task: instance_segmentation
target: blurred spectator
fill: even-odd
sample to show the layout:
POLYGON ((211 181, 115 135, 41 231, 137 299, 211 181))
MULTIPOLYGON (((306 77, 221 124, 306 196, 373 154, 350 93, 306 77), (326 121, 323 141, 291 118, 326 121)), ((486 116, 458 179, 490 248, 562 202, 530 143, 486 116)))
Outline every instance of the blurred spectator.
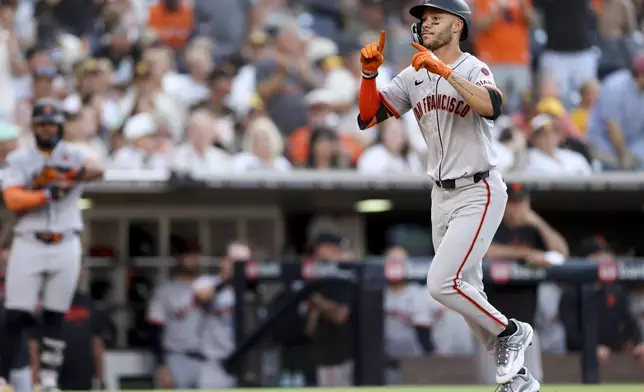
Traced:
POLYGON ((546 51, 541 55, 540 64, 540 72, 550 72, 555 76, 560 89, 562 100, 567 107, 572 105, 576 100, 575 94, 581 87, 586 82, 597 77, 597 54, 592 50, 591 27, 592 14, 591 5, 591 0, 572 0, 560 1, 539 0, 535 1, 543 14, 544 20, 544 28, 547 35, 546 51))
POLYGON ((307 169, 319 170, 340 169, 345 169, 349 167, 349 160, 344 152, 336 134, 330 129, 322 127, 315 128, 311 135, 309 145, 308 158, 306 166, 307 169))
POLYGON ((26 73, 14 80, 14 84, 17 100, 27 100, 32 98, 33 79, 32 75, 35 73, 36 69, 43 69, 56 67, 49 54, 44 48, 37 46, 25 50, 26 68, 26 73))
POLYGON ((315 87, 319 83, 311 71, 303 41, 300 37, 299 25, 293 20, 287 20, 276 29, 274 41, 274 52, 268 58, 258 61, 256 65, 256 81, 258 93, 264 103, 269 115, 282 133, 288 136, 295 130, 307 124, 307 113, 304 97, 307 91, 315 87))
MULTIPOLYGON (((337 129, 338 123, 338 117, 333 110, 335 99, 331 91, 324 89, 315 89, 305 96, 305 100, 307 105, 308 123, 307 125, 296 130, 292 134, 288 136, 288 151, 289 157, 294 164, 298 166, 305 166, 310 159, 311 141, 312 131, 320 127, 332 130, 337 129)), ((351 166, 355 163, 362 150, 360 144, 350 135, 336 135, 336 138, 339 140, 342 154, 350 160, 351 166)))
MULTIPOLYGON (((87 38, 92 32, 98 20, 102 3, 97 1, 75 0, 50 0, 38 2, 37 7, 39 7, 36 14, 48 14, 53 16, 54 29, 53 34, 47 34, 54 37, 59 32, 67 32, 82 38, 87 38)), ((39 38, 43 38, 43 34, 39 34, 39 38)), ((45 34, 48 32, 40 32, 45 34)))
POLYGON ((198 0, 194 2, 194 20, 197 36, 208 36, 215 44, 213 55, 215 61, 220 61, 229 58, 236 52, 241 49, 247 31, 250 11, 256 1, 246 0, 232 0, 200 1, 198 0))
POLYGON ((521 170, 525 164, 527 149, 527 139, 525 135, 521 130, 514 126, 512 119, 506 116, 498 118, 495 123, 493 144, 497 153, 498 161, 497 169, 503 174, 521 170))
POLYGON ((3 88, 2 98, 0 100, 0 120, 12 122, 14 118, 14 113, 16 106, 17 92, 14 85, 15 78, 21 76, 27 71, 26 64, 21 52, 18 39, 14 30, 15 26, 14 22, 16 9, 18 4, 18 0, 10 0, 0 3, 0 84, 3 88))
POLYGON ((163 90, 179 102, 185 107, 191 107, 196 104, 207 99, 210 95, 209 82, 214 65, 212 58, 210 47, 205 48, 203 44, 193 41, 184 53, 187 73, 183 74, 171 72, 165 75, 162 82, 163 90))
POLYGON ((644 103, 644 51, 634 57, 631 69, 620 70, 605 78, 600 89, 596 103, 591 112, 588 127, 588 135, 590 143, 594 150, 595 157, 603 163, 606 169, 619 170, 644 169, 644 103))
POLYGON ((168 167, 168 161, 158 150, 158 144, 154 136, 158 131, 158 126, 153 116, 148 113, 143 112, 133 116, 127 120, 123 130, 123 134, 126 144, 115 152, 113 160, 110 166, 115 169, 129 169, 133 170, 150 169, 164 169, 168 167))
POLYGON ((81 146, 86 150, 88 155, 93 156, 106 163, 108 156, 108 151, 105 145, 99 135, 99 115, 93 107, 89 106, 85 106, 74 111, 67 113, 67 121, 65 129, 65 139, 81 146))
POLYGON ((589 114, 597 99, 599 88, 599 82, 595 79, 594 79, 584 83, 580 90, 581 101, 579 106, 571 111, 570 116, 572 121, 575 126, 582 134, 586 134, 588 129, 588 122, 589 114))
POLYGON ((187 141, 178 146, 174 154, 173 161, 171 166, 173 170, 182 173, 187 173, 191 176, 198 179, 203 178, 210 173, 229 173, 231 169, 231 158, 229 154, 222 150, 213 146, 215 138, 213 127, 215 120, 206 110, 198 110, 192 113, 188 121, 187 130, 187 141))
POLYGON ((537 105, 536 108, 538 114, 546 114, 551 117, 555 130, 561 135, 560 142, 560 146, 576 152, 582 155, 589 163, 591 159, 589 150, 586 144, 585 138, 575 126, 565 108, 559 99, 548 97, 540 100, 537 105))
POLYGON ((359 159, 357 167, 358 171, 362 173, 379 174, 404 173, 422 173, 424 169, 419 158, 410 148, 405 131, 403 122, 395 119, 389 119, 381 124, 379 128, 379 133, 374 145, 366 149, 359 159))
POLYGON ((19 130, 13 125, 9 123, 4 122, 0 122, 0 169, 6 164, 7 155, 17 147, 17 142, 19 130))
POLYGON ((531 88, 532 82, 531 58, 529 33, 531 27, 536 23, 536 17, 531 0, 473 0, 473 9, 474 27, 476 31, 474 38, 475 49, 477 57, 489 65, 497 85, 503 92, 506 102, 505 107, 512 112, 516 110, 518 105, 520 92, 531 88))
POLYGON ((114 26, 105 36, 93 51, 93 58, 106 58, 111 61, 115 72, 115 82, 118 84, 124 84, 130 82, 135 72, 135 64, 141 59, 142 51, 140 46, 133 37, 129 35, 125 26, 114 26))
POLYGON ((254 96, 257 96, 256 89, 256 62, 270 55, 269 54, 268 36, 264 30, 258 30, 252 32, 249 36, 247 44, 242 49, 241 56, 247 62, 239 68, 232 84, 228 103, 238 116, 244 116, 248 114, 254 96))
POLYGON ((635 11, 633 0, 591 0, 591 6, 593 11, 596 16, 596 44, 600 51, 598 75, 601 78, 619 69, 627 68, 632 54, 629 50, 626 40, 630 37, 637 28, 637 24, 635 11))
MULTIPOLYGON (((599 344, 597 348, 597 353, 600 364, 604 364, 608 362, 613 352, 626 352, 632 354, 639 363, 644 365, 644 342, 636 320, 629 309, 629 302, 626 294, 619 285, 598 282, 595 286, 596 294, 596 302, 595 307, 598 313, 599 344)), ((582 329, 579 304, 579 289, 575 287, 568 287, 562 295, 559 312, 566 330, 566 338, 569 351, 581 351, 582 339, 580 333, 582 329)), ((616 257, 613 251, 607 244, 603 237, 595 236, 584 241, 580 256, 586 258, 594 263, 614 262, 616 257)))
POLYGON ((155 32, 162 42, 171 48, 176 50, 180 50, 184 49, 191 34, 195 29, 193 0, 158 0, 148 8, 148 17, 147 24, 150 29, 155 32))
MULTIPOLYGON (((360 47, 372 42, 377 42, 381 31, 383 30, 387 31, 389 28, 387 14, 384 0, 360 0, 361 7, 355 18, 344 34, 349 37, 357 37, 360 47)), ((384 51, 386 51, 385 58, 390 59, 388 51, 390 50, 387 46, 384 51)))
POLYGON ((310 13, 311 19, 307 27, 316 35, 331 39, 338 40, 344 23, 342 8, 348 2, 341 0, 308 0, 308 12, 310 13))
POLYGON ((586 159, 580 154, 574 151, 564 148, 560 148, 562 140, 562 136, 558 129, 553 125, 553 119, 548 115, 542 114, 535 117, 531 122, 533 132, 530 139, 532 146, 528 152, 527 160, 524 172, 528 174, 551 176, 569 175, 574 176, 588 175, 592 174, 592 168, 586 159))
POLYGON ((530 122, 533 117, 537 114, 536 105, 536 101, 535 94, 533 94, 531 90, 524 90, 520 95, 520 110, 512 115, 512 123, 527 136, 531 134, 530 122))
POLYGON ((57 71, 55 67, 51 66, 49 67, 39 67, 35 69, 33 73, 32 98, 32 103, 39 99, 53 96, 53 82, 57 75, 57 71))
MULTIPOLYGON (((569 254, 568 244, 562 235, 553 228, 540 216, 532 209, 528 191, 519 183, 509 183, 508 188, 508 201, 503 219, 494 237, 493 242, 484 258, 491 260, 517 261, 533 268, 548 268, 553 265, 561 264, 569 254)), ((486 286, 486 293, 491 304, 509 317, 525 320, 533 326, 537 309, 537 285, 519 285, 505 284, 486 286)), ((542 381, 543 375, 538 337, 535 333, 533 344, 526 352, 526 364, 535 378, 542 381)), ((481 347, 478 358, 481 369, 487 369, 491 361, 488 353, 481 347)), ((485 383, 494 383, 487 375, 494 372, 482 371, 480 375, 485 383)))
POLYGON ((235 75, 235 69, 232 64, 226 63, 212 72, 209 76, 208 84, 209 88, 208 98, 198 106, 208 110, 222 122, 220 132, 217 140, 220 145, 230 151, 234 150, 235 139, 234 128, 235 119, 233 110, 229 107, 228 98, 232 88, 232 82, 235 75))
POLYGON ((290 163, 286 160, 282 154, 283 148, 283 139, 274 123, 266 117, 256 119, 248 125, 243 144, 245 150, 234 157, 233 164, 235 171, 244 172, 259 170, 264 170, 287 171, 291 169, 290 163))
MULTIPOLYGON (((400 361, 405 358, 422 356, 421 355, 432 353, 431 318, 429 303, 430 296, 426 289, 416 283, 410 283, 404 280, 394 280, 389 282, 385 295, 384 305, 385 317, 385 353, 387 361, 387 367, 385 375, 386 385, 399 385, 403 383, 403 379, 400 367, 400 361)), ((408 255, 405 249, 399 246, 392 246, 385 253, 385 271, 389 262, 394 264, 398 268, 407 268, 408 260, 408 255)))

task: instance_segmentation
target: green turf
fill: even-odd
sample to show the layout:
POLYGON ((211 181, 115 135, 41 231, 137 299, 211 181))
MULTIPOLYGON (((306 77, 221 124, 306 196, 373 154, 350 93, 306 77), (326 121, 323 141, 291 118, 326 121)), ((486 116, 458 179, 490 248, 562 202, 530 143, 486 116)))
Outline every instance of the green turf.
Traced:
MULTIPOLYGON (((333 392, 371 392, 387 392, 392 391, 415 392, 495 392, 496 386, 419 386, 417 387, 391 387, 375 388, 371 387, 361 388, 281 388, 233 389, 234 392, 283 392, 287 391, 292 392, 320 392, 324 391, 333 392)), ((598 385, 552 385, 542 386, 540 392, 644 392, 644 383, 628 385, 624 384, 598 385)), ((148 392, 198 392, 196 391, 164 391, 157 390, 148 392)))

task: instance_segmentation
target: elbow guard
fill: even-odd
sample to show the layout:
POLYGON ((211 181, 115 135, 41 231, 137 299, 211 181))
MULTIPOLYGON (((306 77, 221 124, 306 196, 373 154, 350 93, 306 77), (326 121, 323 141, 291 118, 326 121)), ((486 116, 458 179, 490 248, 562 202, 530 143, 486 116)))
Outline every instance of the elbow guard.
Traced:
POLYGON ((503 106, 503 97, 501 93, 495 89, 491 88, 487 88, 488 93, 489 93, 492 106, 493 112, 491 116, 484 116, 484 118, 494 121, 501 115, 503 106))

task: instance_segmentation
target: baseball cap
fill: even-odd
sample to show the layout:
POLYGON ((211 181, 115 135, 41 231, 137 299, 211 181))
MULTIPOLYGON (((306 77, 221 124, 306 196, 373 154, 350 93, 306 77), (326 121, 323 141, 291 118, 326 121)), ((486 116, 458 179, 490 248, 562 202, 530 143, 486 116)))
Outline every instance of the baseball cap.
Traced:
POLYGON ((551 116, 547 114, 539 114, 533 118, 530 122, 530 128, 533 136, 536 132, 544 131, 548 131, 552 130, 553 121, 551 116))
POLYGON ((148 61, 142 60, 137 63, 135 67, 134 74, 134 78, 137 79, 144 79, 150 76, 151 72, 151 67, 148 61))
POLYGON ((596 236, 589 237, 583 240, 580 247, 580 256, 585 257, 595 253, 604 251, 608 252, 612 252, 612 248, 608 244, 604 237, 600 235, 594 235, 596 236))
POLYGON ((525 199, 529 197, 529 193, 527 189, 521 183, 516 182, 512 183, 506 183, 507 187, 508 201, 517 201, 525 199))
POLYGON ((231 63, 227 62, 216 68, 212 71, 209 77, 209 82, 213 83, 221 79, 229 79, 234 78, 237 70, 235 66, 231 63))
POLYGON ((548 114, 557 117, 563 116, 566 112, 565 108, 559 99, 552 97, 541 99, 537 105, 537 112, 543 114, 548 114))

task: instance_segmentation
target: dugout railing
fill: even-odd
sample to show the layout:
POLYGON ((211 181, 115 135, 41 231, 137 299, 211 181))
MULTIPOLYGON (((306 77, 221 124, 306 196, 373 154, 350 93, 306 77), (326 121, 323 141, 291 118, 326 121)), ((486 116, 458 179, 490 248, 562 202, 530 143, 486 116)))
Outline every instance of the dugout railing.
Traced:
MULTIPOLYGON (((355 385, 382 385, 384 380, 373 374, 384 374, 385 365, 384 344, 373 344, 384 340, 384 312, 370 312, 378 302, 381 310, 387 280, 399 280, 419 282, 424 284, 430 260, 415 260, 406 264, 384 263, 377 259, 370 259, 366 262, 354 263, 333 263, 305 260, 294 262, 237 263, 232 281, 237 298, 245 298, 249 286, 266 283, 279 282, 291 285, 295 282, 308 282, 285 307, 267 317, 255 330, 248 331, 244 300, 237 302, 234 315, 236 328, 235 342, 238 348, 227 358, 226 365, 236 373, 243 386, 244 374, 244 356, 265 336, 270 334, 282 312, 288 306, 294 306, 306 297, 307 292, 314 289, 313 283, 321 279, 346 279, 356 284, 354 310, 358 315, 354 327, 355 385)), ((582 259, 571 259, 563 265, 544 269, 533 269, 514 262, 491 261, 483 263, 484 280, 486 284, 502 285, 511 283, 515 285, 526 284, 532 285, 547 281, 562 282, 575 287, 580 293, 581 333, 583 340, 580 361, 583 383, 592 384, 601 382, 600 369, 596 354, 598 340, 597 319, 594 284, 598 282, 639 283, 644 282, 644 262, 638 260, 609 263, 594 264, 582 259)))

